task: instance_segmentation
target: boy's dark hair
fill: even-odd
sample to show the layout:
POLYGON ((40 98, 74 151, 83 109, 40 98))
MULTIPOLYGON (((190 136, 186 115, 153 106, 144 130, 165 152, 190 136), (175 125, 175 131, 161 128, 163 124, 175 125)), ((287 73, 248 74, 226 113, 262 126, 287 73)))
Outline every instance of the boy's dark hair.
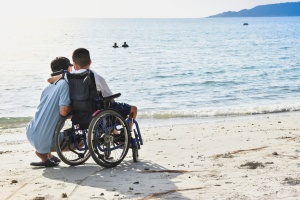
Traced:
POLYGON ((80 68, 85 68, 91 64, 91 62, 90 55, 88 50, 84 48, 80 48, 76 49, 73 53, 72 58, 73 62, 74 62, 80 66, 80 68))
POLYGON ((69 66, 73 66, 70 62, 70 60, 68 58, 64 57, 56 57, 56 58, 52 60, 50 65, 51 67, 52 72, 56 72, 62 70, 67 70, 69 66))

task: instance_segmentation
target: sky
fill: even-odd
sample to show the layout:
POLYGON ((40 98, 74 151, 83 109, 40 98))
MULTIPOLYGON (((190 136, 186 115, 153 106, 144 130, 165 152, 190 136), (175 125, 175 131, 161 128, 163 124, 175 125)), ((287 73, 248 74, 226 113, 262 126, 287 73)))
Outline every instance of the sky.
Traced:
POLYGON ((0 0, 0 17, 34 17, 41 18, 39 17, 80 18, 200 18, 228 11, 239 11, 243 9, 250 9, 258 5, 263 5, 276 3, 295 2, 299 2, 299 0, 217 0, 47 0, 0 0))

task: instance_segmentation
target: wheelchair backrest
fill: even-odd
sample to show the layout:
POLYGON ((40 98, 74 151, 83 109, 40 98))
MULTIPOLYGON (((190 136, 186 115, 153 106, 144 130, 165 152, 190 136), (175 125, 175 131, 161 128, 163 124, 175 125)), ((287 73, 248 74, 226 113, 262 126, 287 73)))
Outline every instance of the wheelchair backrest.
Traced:
POLYGON ((98 109, 98 105, 99 97, 96 87, 94 75, 89 69, 84 72, 79 74, 74 74, 70 73, 66 74, 69 83, 71 104, 72 110, 72 120, 74 124, 80 124, 81 127, 85 127, 87 128, 89 124, 92 119, 92 114, 98 109))

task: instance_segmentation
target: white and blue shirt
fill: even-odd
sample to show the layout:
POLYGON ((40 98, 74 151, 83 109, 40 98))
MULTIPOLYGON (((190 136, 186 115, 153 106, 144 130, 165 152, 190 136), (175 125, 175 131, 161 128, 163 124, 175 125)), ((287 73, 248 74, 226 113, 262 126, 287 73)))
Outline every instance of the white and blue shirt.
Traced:
POLYGON ((42 154, 50 153, 50 148, 54 146, 54 134, 56 126, 61 118, 60 111, 60 106, 69 106, 71 102, 69 95, 69 86, 67 81, 62 79, 57 82, 56 84, 52 84, 46 87, 41 94, 40 103, 35 114, 35 115, 29 123, 26 128, 26 134, 28 139, 31 144, 36 150, 38 152, 42 154))

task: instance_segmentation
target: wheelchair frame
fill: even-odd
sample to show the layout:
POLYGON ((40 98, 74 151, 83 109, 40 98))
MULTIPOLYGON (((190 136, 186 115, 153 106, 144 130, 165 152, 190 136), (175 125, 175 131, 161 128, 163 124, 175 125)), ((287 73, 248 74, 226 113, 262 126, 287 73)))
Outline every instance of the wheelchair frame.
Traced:
MULTIPOLYGON (((139 156, 138 151, 143 142, 138 123, 135 119, 125 119, 115 110, 108 108, 103 108, 105 109, 98 110, 93 113, 93 118, 89 125, 88 129, 82 129, 72 122, 71 119, 72 114, 62 117, 56 127, 54 136, 56 151, 61 160, 65 163, 72 166, 84 164, 91 156, 96 163, 101 166, 107 168, 114 167, 121 163, 128 153, 130 147, 132 151, 133 162, 138 162, 139 156), (132 126, 132 131, 129 131, 130 123, 132 126)), ((116 94, 109 97, 103 98, 103 103, 113 98, 118 98, 121 94, 116 94)), ((69 73, 67 71, 61 71, 53 75, 69 73)))

